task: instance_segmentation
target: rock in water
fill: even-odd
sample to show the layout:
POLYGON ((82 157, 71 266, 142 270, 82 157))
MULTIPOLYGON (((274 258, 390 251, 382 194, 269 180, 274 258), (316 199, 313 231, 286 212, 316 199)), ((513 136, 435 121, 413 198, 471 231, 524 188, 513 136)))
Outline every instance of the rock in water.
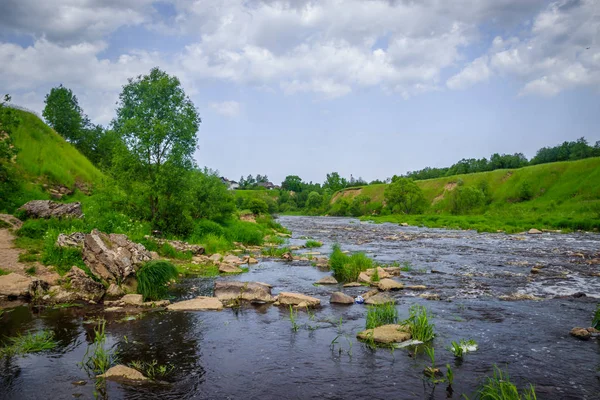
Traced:
POLYGON ((214 288, 214 294, 218 299, 222 301, 243 300, 258 303, 270 303, 276 301, 271 294, 271 289, 268 285, 257 282, 222 281, 215 281, 214 288))
POLYGON ((70 286, 73 291, 75 291, 78 297, 84 300, 100 301, 105 293, 105 289, 102 284, 93 280, 81 269, 75 266, 74 265, 65 277, 70 280, 70 286))
POLYGON ((0 296, 15 297, 25 297, 29 295, 29 289, 32 279, 15 273, 10 273, 6 275, 0 276, 0 296))
POLYGON ((127 305, 130 305, 139 306, 143 304, 143 295, 139 294, 126 294, 119 300, 122 302, 127 305))
POLYGON ((187 311, 216 310, 214 311, 223 310, 223 305, 219 299, 212 297, 208 297, 200 296, 194 299, 174 303, 166 307, 168 310, 187 311))
POLYGON ((386 344, 405 341, 411 339, 410 327, 394 324, 390 324, 374 328, 375 329, 368 329, 357 334, 357 338, 364 340, 371 340, 371 339, 377 343, 382 343, 386 344))
POLYGON ((334 292, 333 294, 332 292, 330 299, 330 303, 345 304, 353 304, 354 302, 354 298, 341 292, 334 292))
POLYGON ((242 273, 243 271, 242 269, 232 264, 224 263, 220 263, 219 268, 219 272, 222 273, 242 273))
POLYGON ((395 303, 395 300, 387 295, 382 293, 372 296, 365 300, 365 303, 369 305, 381 304, 390 303, 395 303))
POLYGON ((280 304, 285 305, 299 305, 305 302, 308 307, 312 307, 320 305, 320 299, 305 295, 296 293, 286 292, 280 292, 278 296, 278 300, 280 304))
POLYGON ((533 228, 531 229, 526 233, 531 234, 542 234, 542 231, 541 231, 537 229, 533 228))
POLYGON ((80 202, 68 203, 59 203, 48 200, 32 200, 18 209, 23 211, 31 218, 61 218, 65 217, 76 218, 81 218, 83 215, 80 202))
POLYGON ((591 334, 586 328, 576 327, 570 331, 570 335, 582 340, 588 340, 591 338, 591 334))
POLYGON ((128 239, 126 235, 118 234, 112 234, 108 235, 94 229, 90 234, 86 234, 84 239, 83 254, 84 261, 93 274, 110 283, 123 281, 137 270, 144 263, 152 259, 152 255, 143 245, 132 242, 128 239))
POLYGON ((124 380, 141 381, 148 380, 148 378, 138 371, 132 368, 122 365, 117 365, 110 368, 103 374, 96 376, 99 378, 111 379, 124 380))
POLYGON ((338 281, 332 276, 327 276, 314 283, 316 284, 323 285, 333 285, 338 284, 338 281))
POLYGON ((403 289, 404 285, 391 279, 387 278, 383 279, 381 279, 378 283, 378 288, 383 291, 403 289))

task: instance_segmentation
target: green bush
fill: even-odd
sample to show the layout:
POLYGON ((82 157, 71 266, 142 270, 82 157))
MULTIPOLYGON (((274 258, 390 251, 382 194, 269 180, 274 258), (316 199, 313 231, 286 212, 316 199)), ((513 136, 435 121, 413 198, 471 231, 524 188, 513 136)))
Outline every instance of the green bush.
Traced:
POLYGON ((145 300, 159 300, 165 298, 168 293, 167 283, 171 280, 177 278, 178 275, 176 267, 170 262, 161 260, 154 260, 148 262, 137 271, 137 276, 138 286, 137 290, 139 294, 142 294, 145 300))
POLYGON ((352 254, 350 257, 341 251, 339 244, 333 244, 333 251, 330 257, 329 262, 335 278, 339 281, 344 282, 349 282, 356 281, 360 273, 372 267, 374 262, 362 252, 352 254))
POLYGON ((203 245, 207 254, 223 253, 228 251, 233 248, 233 244, 223 236, 219 236, 211 233, 209 233, 202 238, 199 243, 203 245))
POLYGON ((268 213, 269 207, 267 203, 263 200, 258 198, 250 198, 245 204, 245 208, 246 208, 252 211, 252 213, 256 215, 268 213))
POLYGON ((519 199, 522 201, 526 201, 530 200, 534 197, 534 193, 531 185, 530 182, 526 181, 520 185, 519 190, 519 199))
POLYGON ((459 186, 453 190, 451 198, 452 213, 457 214, 465 214, 473 211, 478 208, 482 207, 486 201, 484 193, 480 190, 473 187, 459 186))
POLYGON ((205 219, 201 219, 196 222, 192 236, 196 238, 201 238, 208 234, 212 234, 218 236, 223 236, 225 233, 225 229, 219 224, 213 221, 205 219))
POLYGON ((398 319, 398 313, 396 308, 393 302, 386 302, 388 303, 372 305, 367 308, 366 329, 370 329, 389 324, 395 324, 398 319))

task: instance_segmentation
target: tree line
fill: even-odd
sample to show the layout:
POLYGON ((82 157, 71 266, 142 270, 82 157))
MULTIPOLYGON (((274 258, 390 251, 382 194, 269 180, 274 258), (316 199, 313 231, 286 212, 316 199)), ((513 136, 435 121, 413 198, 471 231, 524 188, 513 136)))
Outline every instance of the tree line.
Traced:
POLYGON ((535 156, 530 161, 523 153, 507 154, 501 154, 496 153, 490 156, 489 160, 486 158, 477 159, 473 158, 461 160, 449 167, 443 168, 437 168, 427 167, 420 170, 408 172, 403 176, 416 180, 432 179, 457 175, 491 171, 499 169, 513 169, 533 165, 563 161, 571 161, 594 157, 600 157, 600 141, 597 141, 593 146, 589 144, 585 138, 581 137, 575 141, 566 141, 554 147, 544 147, 538 150, 535 156))

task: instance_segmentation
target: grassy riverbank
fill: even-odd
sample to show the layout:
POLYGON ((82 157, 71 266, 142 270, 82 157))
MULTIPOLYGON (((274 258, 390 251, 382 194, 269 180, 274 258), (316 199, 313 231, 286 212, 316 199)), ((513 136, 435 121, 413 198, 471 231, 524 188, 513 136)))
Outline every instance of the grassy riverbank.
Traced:
MULTIPOLYGON (((419 181, 415 182, 422 191, 427 205, 425 213, 418 215, 384 215, 366 216, 362 218, 382 222, 407 223, 411 225, 466 229, 476 229, 480 231, 491 231, 502 230, 513 233, 533 228, 559 230, 582 230, 591 231, 600 229, 600 158, 592 158, 576 161, 545 164, 510 170, 502 170, 419 181), (452 212, 456 189, 460 187, 482 188, 486 196, 485 204, 471 210, 465 215, 457 215, 452 212)), ((386 184, 343 190, 333 196, 332 203, 344 199, 351 202, 355 196, 364 195, 369 197, 371 203, 383 202, 386 184)))

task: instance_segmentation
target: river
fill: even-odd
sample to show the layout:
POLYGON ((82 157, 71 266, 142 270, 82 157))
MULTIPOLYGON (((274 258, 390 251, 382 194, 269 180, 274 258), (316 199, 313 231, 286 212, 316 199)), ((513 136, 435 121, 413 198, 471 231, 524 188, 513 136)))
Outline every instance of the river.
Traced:
MULTIPOLYGON (((404 399, 446 399, 445 384, 435 386, 423 380, 423 368, 428 364, 428 356, 407 350, 369 349, 355 338, 357 332, 364 329, 366 309, 363 305, 340 306, 329 304, 329 294, 339 288, 312 284, 329 273, 304 262, 262 261, 244 274, 219 278, 246 281, 262 281, 273 285, 273 294, 283 291, 297 292, 320 298, 323 305, 310 317, 305 311, 298 311, 299 331, 292 331, 288 309, 270 305, 248 306, 216 312, 148 312, 140 318, 124 321, 121 313, 104 313, 101 308, 38 309, 24 305, 0 315, 0 338, 42 328, 52 330, 60 345, 52 352, 4 359, 0 363, 0 399, 61 399, 105 397, 112 399, 404 399), (120 363, 142 360, 174 365, 174 371, 160 384, 129 385, 111 382, 99 387, 77 364, 83 359, 94 325, 85 322, 100 316, 106 317, 108 344, 118 351, 120 363)), ((539 399, 600 399, 600 340, 581 341, 568 335, 573 326, 590 326, 592 314, 600 297, 600 235, 584 233, 529 235, 480 234, 470 231, 455 231, 368 223, 349 218, 305 217, 281 217, 278 221, 294 232, 289 245, 302 245, 308 237, 324 242, 324 247, 314 250, 327 255, 333 243, 339 243, 343 250, 363 251, 381 263, 397 262, 411 267, 399 280, 407 285, 426 285, 427 291, 402 290, 394 293, 400 318, 407 318, 409 306, 418 302, 434 313, 436 362, 440 367, 450 364, 454 371, 454 399, 459 399, 463 393, 471 398, 484 376, 490 375, 494 364, 510 372, 511 380, 520 387, 533 382, 539 399), (479 351, 466 354, 461 363, 445 348, 460 338, 477 340, 479 351), (537 300, 504 301, 500 298, 516 295, 537 300)), ((186 278, 173 289, 174 301, 211 294, 214 278, 186 278)), ((343 289, 353 296, 366 292, 365 287, 343 289)))

